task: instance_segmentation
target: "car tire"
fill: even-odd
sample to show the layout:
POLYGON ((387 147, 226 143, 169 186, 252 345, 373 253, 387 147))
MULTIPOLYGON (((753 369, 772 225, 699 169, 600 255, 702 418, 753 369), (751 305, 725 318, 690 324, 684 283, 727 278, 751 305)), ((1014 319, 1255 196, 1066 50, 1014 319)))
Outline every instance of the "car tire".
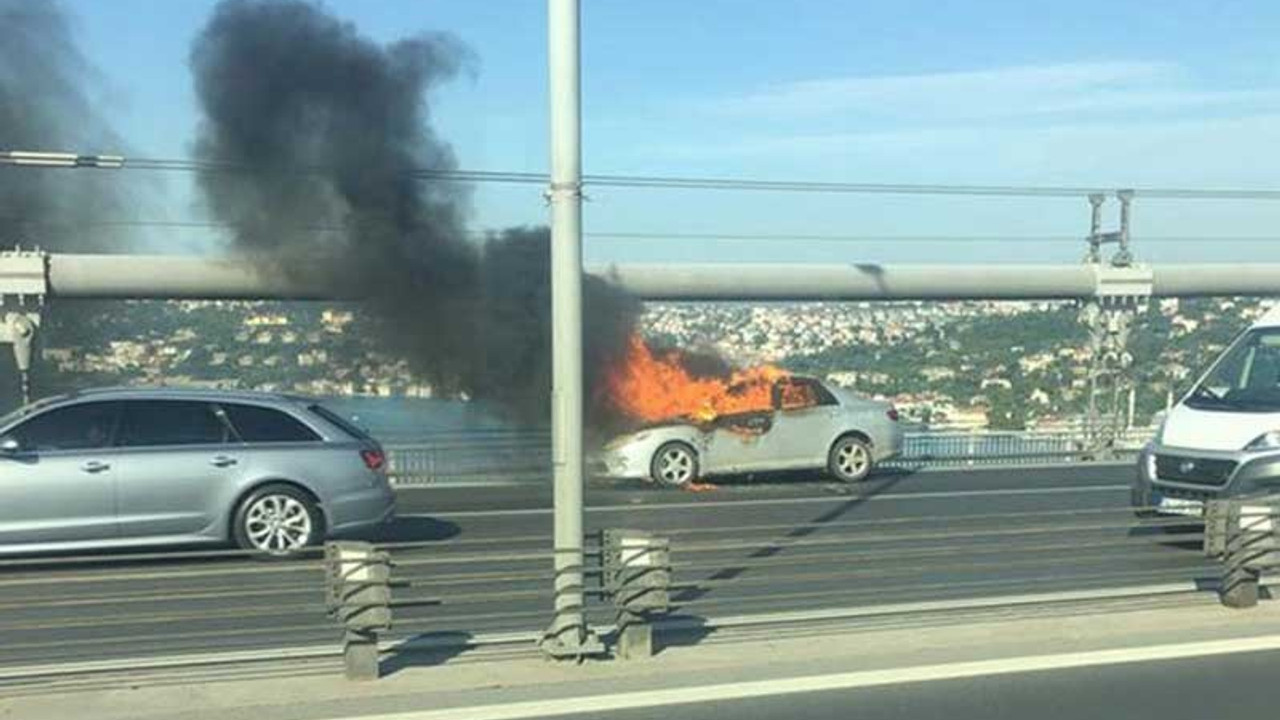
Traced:
POLYGON ((688 444, 681 442, 668 442, 659 447, 651 460, 650 469, 650 477, 655 484, 671 487, 684 487, 696 481, 699 474, 699 463, 697 451, 688 444))
POLYGON ((827 468, 830 475, 843 482, 850 483, 862 481, 871 473, 874 465, 871 444, 857 435, 846 435, 837 439, 829 449, 827 468))
POLYGON ((235 510, 232 523, 232 537, 238 547, 278 557, 288 557, 320 543, 324 537, 323 515, 312 498, 297 487, 281 483, 273 483, 257 488, 244 497, 235 510))

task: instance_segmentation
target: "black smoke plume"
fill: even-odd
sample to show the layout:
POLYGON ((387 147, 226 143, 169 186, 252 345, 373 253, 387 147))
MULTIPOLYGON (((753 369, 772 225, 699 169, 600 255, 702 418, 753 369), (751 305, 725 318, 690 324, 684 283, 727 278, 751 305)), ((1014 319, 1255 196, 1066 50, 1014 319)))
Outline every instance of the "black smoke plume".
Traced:
MULTIPOLYGON (((545 228, 515 228, 476 243, 465 239, 468 199, 463 188, 431 176, 457 167, 452 149, 431 130, 428 93, 457 73, 469 57, 458 41, 442 35, 420 35, 382 47, 314 4, 293 0, 223 0, 195 42, 190 58, 203 119, 196 147, 198 157, 243 169, 202 173, 199 180, 213 213, 233 226, 235 248, 290 278, 320 279, 335 291, 361 297, 380 346, 407 359, 416 373, 441 390, 496 401, 523 418, 542 420, 548 407, 550 354, 549 241, 545 228), (316 225, 338 226, 341 232, 315 233, 316 225)), ((638 314, 638 303, 598 280, 589 280, 586 289, 586 365, 590 387, 598 387, 599 373, 625 346, 638 314)))
MULTIPOLYGON (((54 0, 0 0, 0 150, 79 152, 88 154, 124 152, 121 141, 96 109, 104 104, 103 80, 77 47, 71 21, 54 0)), ((0 248, 40 246, 44 250, 67 252, 127 251, 134 244, 128 230, 93 226, 95 219, 122 217, 121 210, 130 205, 118 172, 105 170, 59 169, 0 166, 0 248)), ((108 311, 103 303, 92 301, 66 301, 55 304, 38 339, 73 346, 92 336, 98 314, 108 311)), ((7 409, 21 402, 16 366, 7 347, 0 347, 0 407, 7 409)), ((37 396, 67 389, 64 379, 46 363, 34 362, 32 384, 37 396)))
MULTIPOLYGON (((50 0, 0 0, 0 150, 59 151, 90 153, 116 152, 120 149, 119 140, 95 110, 98 99, 93 90, 101 80, 76 46, 70 22, 58 4, 50 0)), ((117 177, 106 171, 42 169, 0 166, 0 246, 39 244, 46 249, 66 251, 91 251, 122 247, 127 241, 116 232, 88 231, 82 221, 95 217, 116 217, 122 204, 117 177)))

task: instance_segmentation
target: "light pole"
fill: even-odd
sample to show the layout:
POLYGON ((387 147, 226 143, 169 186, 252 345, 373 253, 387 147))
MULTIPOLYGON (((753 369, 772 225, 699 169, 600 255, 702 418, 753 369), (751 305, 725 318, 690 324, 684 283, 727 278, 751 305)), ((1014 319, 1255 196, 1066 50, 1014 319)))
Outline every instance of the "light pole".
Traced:
POLYGON ((580 108, 580 0, 548 0, 551 178, 548 196, 551 208, 552 362, 552 429, 554 480, 554 529, 555 615, 540 644, 545 654, 555 658, 579 658, 604 651, 602 645, 587 626, 584 611, 584 518, 582 285, 581 220, 582 196, 580 108))

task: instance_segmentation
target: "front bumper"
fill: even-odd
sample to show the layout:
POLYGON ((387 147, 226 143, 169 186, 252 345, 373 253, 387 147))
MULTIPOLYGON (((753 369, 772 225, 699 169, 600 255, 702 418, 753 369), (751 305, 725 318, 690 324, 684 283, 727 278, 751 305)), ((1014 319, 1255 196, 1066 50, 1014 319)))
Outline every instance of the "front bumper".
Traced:
POLYGON ((615 452, 606 451, 589 459, 587 467, 589 474, 595 477, 619 480, 628 479, 640 479, 648 477, 648 467, 635 453, 615 452))
POLYGON ((1210 500, 1263 492, 1272 493, 1280 492, 1280 451, 1255 452, 1237 451, 1213 451, 1163 446, 1152 444, 1146 447, 1139 456, 1138 467, 1131 490, 1131 505, 1136 508, 1153 508, 1154 513, 1186 515, 1186 501, 1203 503, 1210 500), (1185 461, 1211 463, 1219 467, 1230 466, 1231 470, 1220 477, 1195 477, 1192 472, 1174 472, 1172 478, 1161 470, 1161 465, 1170 466, 1175 459, 1180 463, 1185 461), (1176 512, 1161 511, 1161 505, 1184 507, 1176 512))

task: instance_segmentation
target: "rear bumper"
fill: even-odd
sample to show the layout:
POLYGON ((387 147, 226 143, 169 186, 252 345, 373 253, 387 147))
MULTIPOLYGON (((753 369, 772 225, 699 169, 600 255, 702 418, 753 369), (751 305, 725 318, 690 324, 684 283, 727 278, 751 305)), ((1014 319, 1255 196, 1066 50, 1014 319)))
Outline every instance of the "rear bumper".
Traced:
POLYGON ((873 438, 873 458, 877 463, 897 457, 903 453, 905 433, 899 424, 893 423, 881 438, 873 438))
POLYGON ((326 506, 329 525, 328 532, 332 535, 346 535, 376 528, 392 521, 395 517, 396 507, 394 492, 388 486, 347 493, 331 499, 326 506))

